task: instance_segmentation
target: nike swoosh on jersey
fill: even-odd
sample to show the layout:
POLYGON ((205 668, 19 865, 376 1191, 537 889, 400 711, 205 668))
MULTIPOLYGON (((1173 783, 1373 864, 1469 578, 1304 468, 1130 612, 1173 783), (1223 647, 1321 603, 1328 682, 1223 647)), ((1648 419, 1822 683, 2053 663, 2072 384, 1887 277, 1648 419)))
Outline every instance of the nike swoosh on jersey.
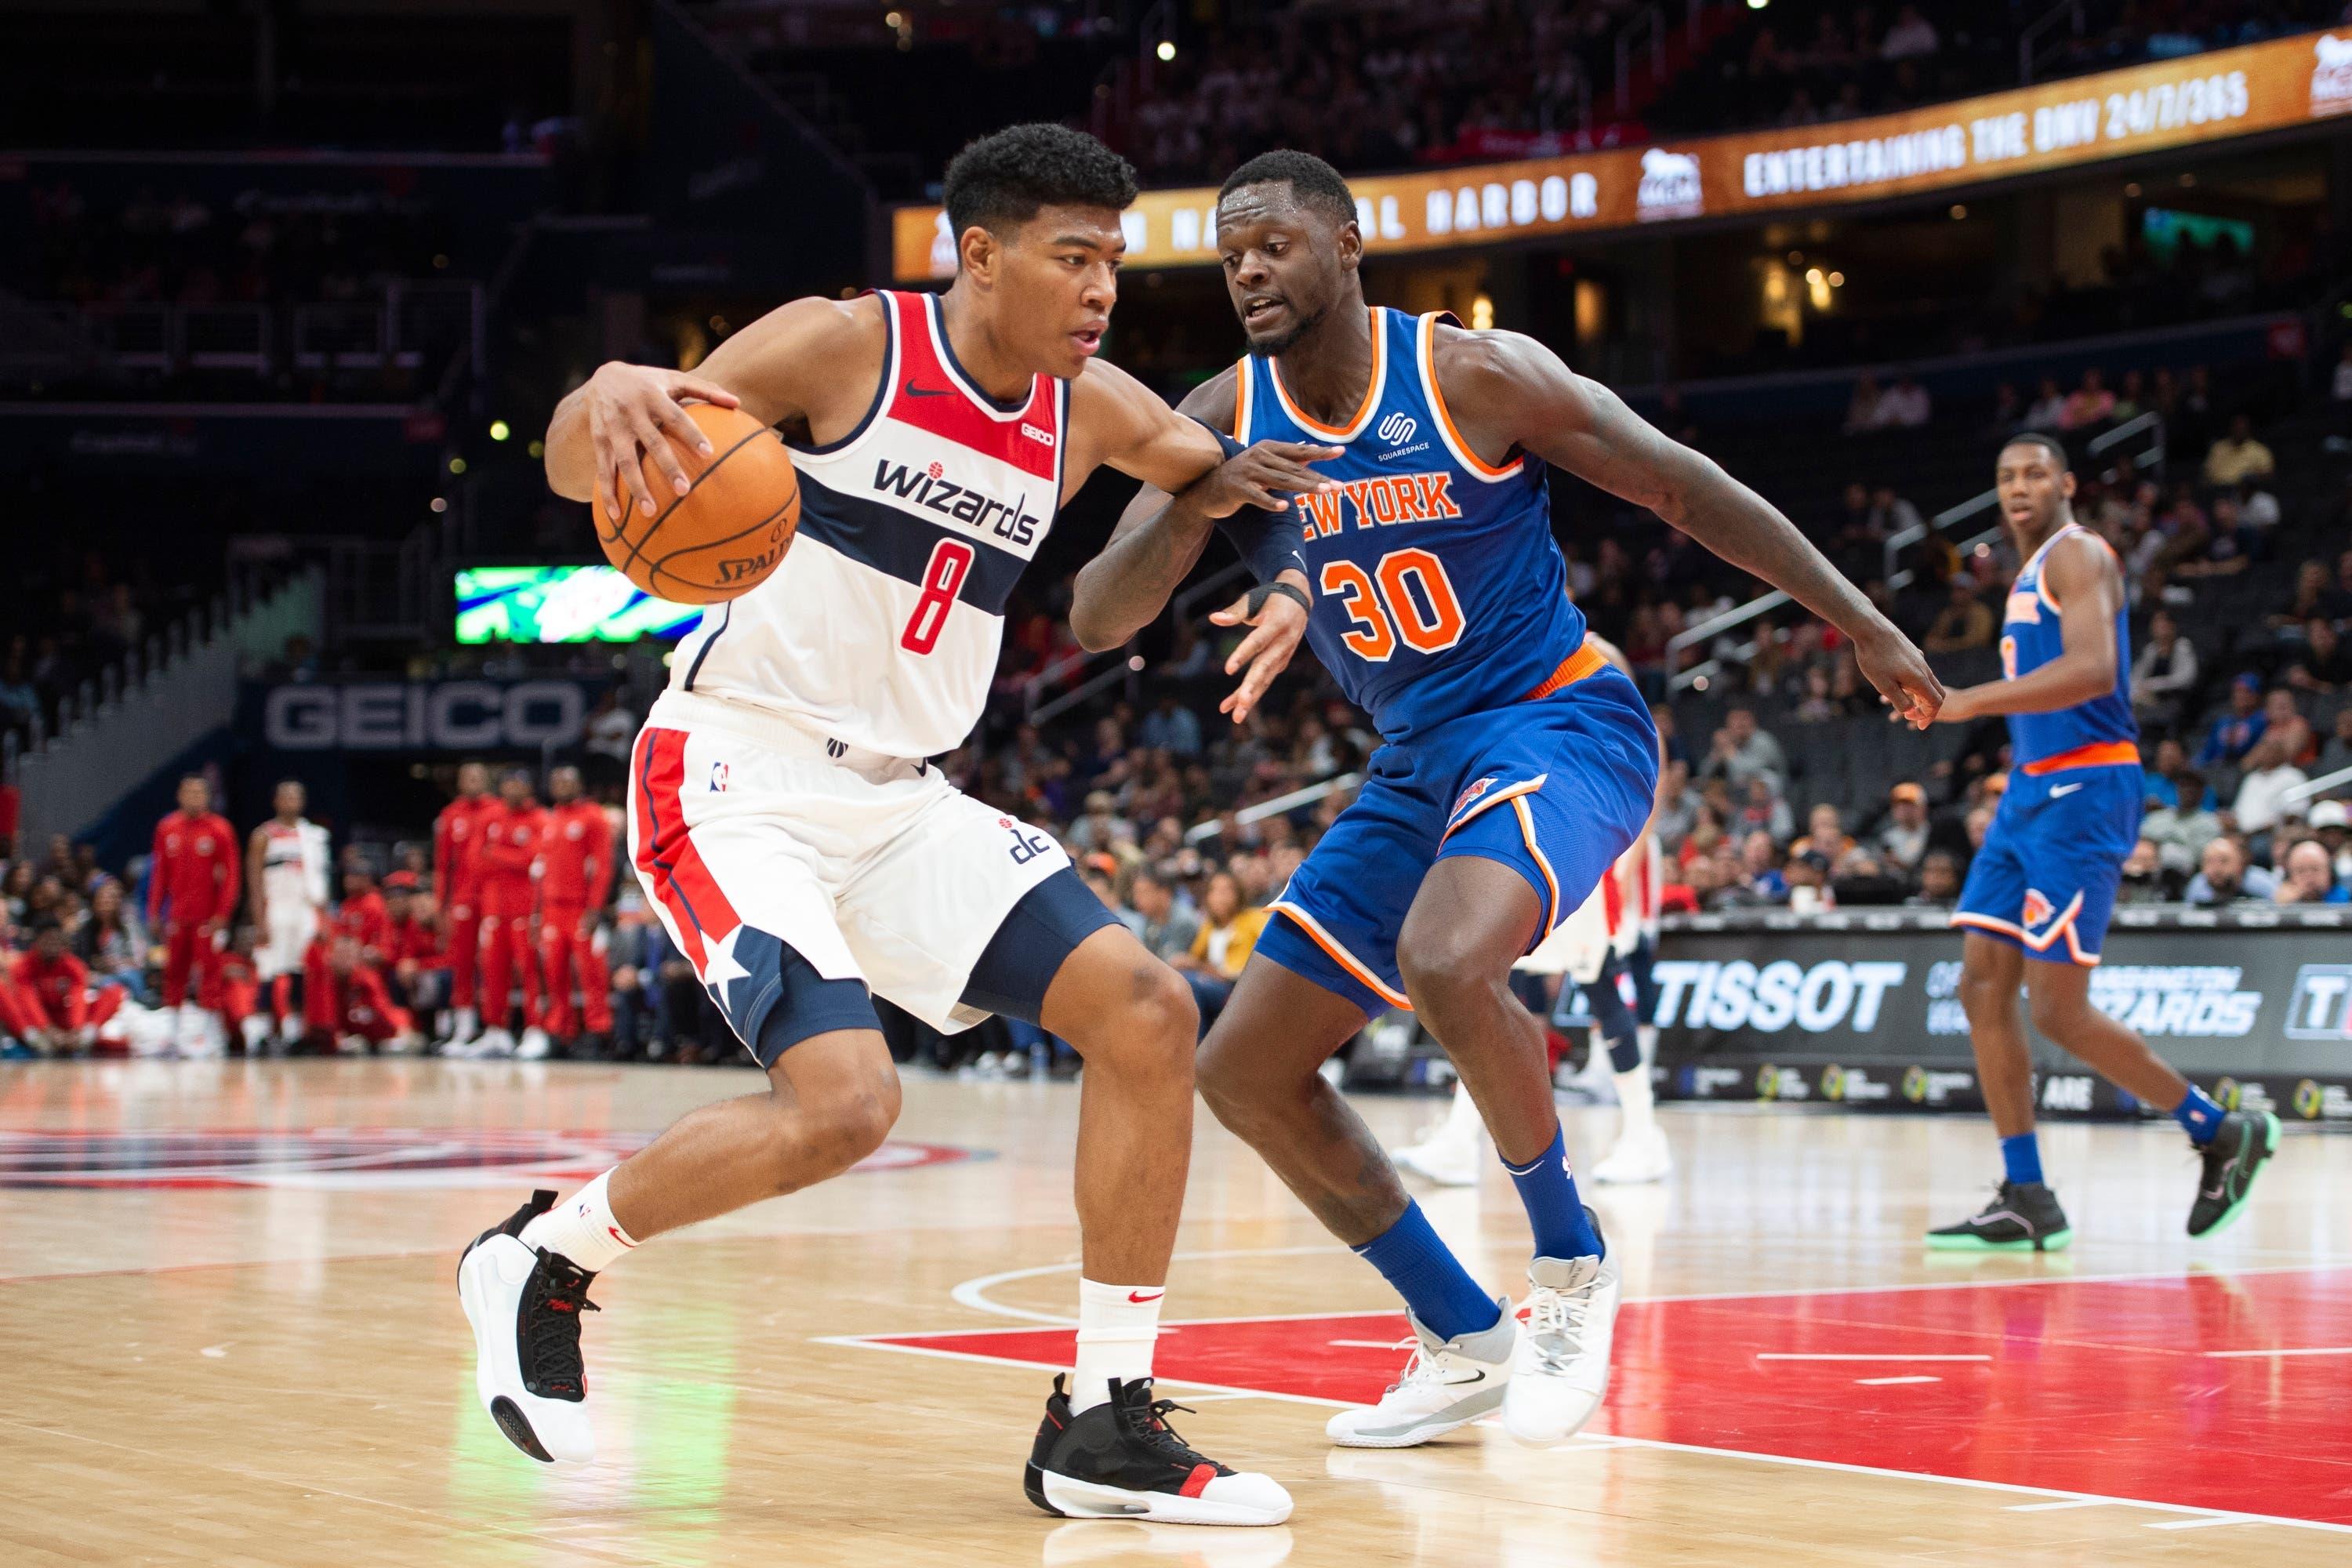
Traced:
POLYGON ((2050 798, 2055 798, 2068 795, 2084 787, 2078 782, 2052 788, 2049 793, 2050 798))
POLYGON ((914 397, 928 397, 943 396, 949 395, 946 388, 923 388, 910 379, 904 384, 903 391, 907 395, 914 397))

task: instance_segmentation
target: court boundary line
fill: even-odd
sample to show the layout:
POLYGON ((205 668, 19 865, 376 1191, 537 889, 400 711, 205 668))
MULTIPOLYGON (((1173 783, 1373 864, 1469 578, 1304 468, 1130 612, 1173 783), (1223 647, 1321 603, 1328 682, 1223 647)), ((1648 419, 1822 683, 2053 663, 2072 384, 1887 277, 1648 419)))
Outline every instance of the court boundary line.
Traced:
MULTIPOLYGON (((2352 1525, 2051 1488, 1662 1440, 1611 1432, 1582 1434, 1597 1441, 1570 1446, 1572 1449, 1630 1447, 1869 1476, 2058 1500, 2071 1505, 2130 1507, 2188 1516, 2201 1523, 2262 1524, 2352 1535, 2352 1525)), ((899 1343, 884 1335, 813 1336, 813 1342, 839 1347, 854 1347, 987 1365, 1067 1373, 1066 1364, 899 1343)), ((1361 1408, 1354 1402, 1174 1378, 1158 1380, 1167 1386, 1333 1408, 1361 1408)), ((1222 1322, 1292 1320, 1225 1319, 1222 1322)), ((1003 1328, 979 1331, 1003 1333, 1003 1328)))

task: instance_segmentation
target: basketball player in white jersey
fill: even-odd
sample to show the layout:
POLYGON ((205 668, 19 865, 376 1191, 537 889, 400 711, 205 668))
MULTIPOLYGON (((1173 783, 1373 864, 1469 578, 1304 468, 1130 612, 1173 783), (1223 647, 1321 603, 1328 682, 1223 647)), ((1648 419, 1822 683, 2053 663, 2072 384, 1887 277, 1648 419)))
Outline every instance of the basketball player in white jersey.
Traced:
MULTIPOLYGON (((641 451, 684 492, 662 432, 698 440, 677 398, 738 405, 782 431, 795 458, 803 500, 797 537, 772 578, 707 615, 674 655, 671 682, 638 735, 630 773, 629 854, 666 928, 771 1081, 767 1091, 704 1107, 559 1205, 545 1193, 467 1249, 460 1292, 476 1331, 480 1398, 509 1439, 541 1460, 591 1458, 578 1318, 592 1276, 650 1237, 843 1173, 878 1147, 899 1111, 899 1085, 868 992, 948 1032, 1009 1013, 1072 1042, 1086 1064, 1076 1172, 1083 1254, 1076 1377, 1051 1396, 1024 1479, 1028 1497, 1047 1512, 1223 1524, 1276 1524, 1291 1508, 1280 1485, 1207 1461, 1174 1436, 1150 1390, 1151 1352, 1192 1144, 1195 1012, 1188 987, 1105 910, 1051 838, 954 790, 925 760, 957 746, 978 721, 997 666, 1004 600, 1066 499, 1105 465, 1174 491, 1202 483, 1218 517, 1320 487, 1301 461, 1320 449, 1267 445, 1228 460, 1217 437, 1096 356, 1109 320, 1134 175, 1124 161, 1080 132, 1041 124, 1012 128, 966 147, 945 176, 960 270, 944 296, 887 293, 787 303, 726 341, 692 375, 608 363, 557 409, 545 445, 552 487, 604 510, 656 503, 641 472, 641 451)), ((1271 679, 1303 630, 1303 574, 1253 596, 1271 679)), ((1260 520, 1244 542, 1274 538, 1285 561, 1297 531, 1260 520)))
POLYGON ((255 954, 256 977, 268 996, 268 1015, 257 1007, 242 1023, 249 1054, 265 1045, 273 1020, 281 1045, 299 1039, 305 1026, 302 989, 308 947, 324 923, 329 900, 329 836, 324 828, 305 819, 305 785, 290 778, 277 784, 273 798, 274 816, 253 830, 248 841, 247 887, 251 889, 252 917, 258 941, 255 954))

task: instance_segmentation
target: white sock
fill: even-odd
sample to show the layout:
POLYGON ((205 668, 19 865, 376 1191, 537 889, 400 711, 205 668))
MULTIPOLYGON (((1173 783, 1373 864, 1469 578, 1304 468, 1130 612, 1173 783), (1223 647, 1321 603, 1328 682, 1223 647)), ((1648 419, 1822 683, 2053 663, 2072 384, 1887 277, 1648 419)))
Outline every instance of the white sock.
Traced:
POLYGON ((1644 1066, 1654 1065, 1657 1051, 1659 1034, 1656 1026, 1649 1024, 1637 1024, 1636 1036, 1644 1066))
POLYGON ((1621 1135, 1648 1134, 1655 1130, 1654 1094, 1649 1068, 1645 1065, 1632 1070, 1613 1073, 1622 1115, 1621 1135))
POLYGON ((1082 1279, 1076 1364, 1069 1398, 1074 1415, 1108 1401, 1110 1380, 1127 1382, 1150 1377, 1164 1287, 1104 1284, 1082 1279))
POLYGON ((639 1244, 614 1219, 606 1195, 610 1171, 597 1176, 578 1192, 527 1224, 520 1237, 526 1245, 559 1253, 590 1273, 602 1271, 639 1244))

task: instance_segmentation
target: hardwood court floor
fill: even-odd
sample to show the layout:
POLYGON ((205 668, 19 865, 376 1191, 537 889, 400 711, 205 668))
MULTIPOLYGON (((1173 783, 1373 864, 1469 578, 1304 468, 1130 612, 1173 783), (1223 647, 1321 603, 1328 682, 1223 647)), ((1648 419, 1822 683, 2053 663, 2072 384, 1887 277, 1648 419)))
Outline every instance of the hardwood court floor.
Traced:
MULTIPOLYGON (((2178 1137, 2158 1129, 2059 1125, 2044 1144, 2079 1237, 2071 1255, 1952 1260, 1923 1253, 1916 1233, 1973 1205, 1992 1168, 1982 1121, 1726 1108, 1665 1113, 1682 1166, 1665 1188, 1594 1194, 1628 1274, 1611 1405, 1579 1441, 1538 1453, 1484 1426, 1415 1452, 1337 1451, 1319 1430, 1333 1402, 1374 1397, 1397 1368, 1402 1320, 1378 1278, 1328 1238, 1247 1152, 1203 1118, 1160 1360, 1164 1391, 1200 1407, 1179 1424, 1213 1454, 1272 1470, 1298 1502, 1286 1528, 1226 1532, 1045 1519, 1019 1495, 1020 1467, 1076 1291, 1066 1178, 1076 1096, 1069 1087, 912 1080, 896 1140, 871 1170, 652 1245, 600 1279, 586 1337, 602 1455, 593 1468, 553 1471, 510 1449, 479 1410, 452 1277, 457 1249, 530 1189, 590 1174, 698 1101, 757 1086, 747 1072, 394 1061, 10 1064, 0 1076, 0 1563, 32 1564, 1198 1564, 1209 1568, 1615 1564, 2139 1563, 2202 1561, 2219 1548, 2273 1568, 2352 1560, 2352 1138, 2294 1135, 2236 1230, 2195 1247, 2179 1230, 2195 1175, 2178 1137)), ((1498 1287, 1517 1277, 1525 1225, 1499 1173, 1480 1191, 1422 1194, 1433 1219, 1498 1287)), ((1368 1100, 1367 1116, 1400 1141, 1438 1108, 1426 1100, 1368 1100)), ((1610 1113, 1570 1110, 1570 1149, 1592 1159, 1610 1113)))

